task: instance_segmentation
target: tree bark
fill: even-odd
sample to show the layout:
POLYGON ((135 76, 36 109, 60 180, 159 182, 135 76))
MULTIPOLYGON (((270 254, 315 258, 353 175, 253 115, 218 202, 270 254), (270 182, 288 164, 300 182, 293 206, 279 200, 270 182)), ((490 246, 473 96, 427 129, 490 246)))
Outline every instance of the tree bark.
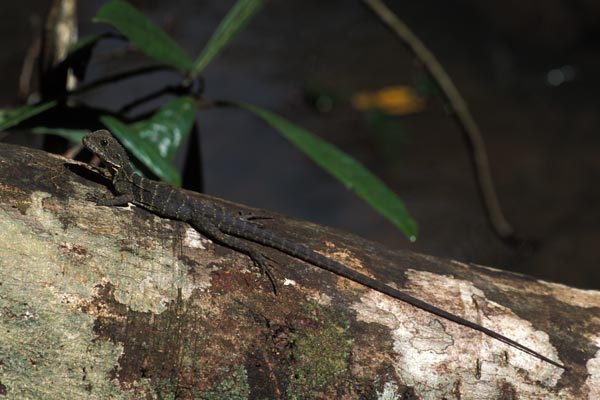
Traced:
POLYGON ((5 144, 0 146, 0 397, 15 399, 114 398, 258 398, 365 398, 496 399, 500 398, 589 399, 600 398, 600 292, 575 289, 500 270, 441 259, 404 250, 391 250, 350 234, 220 200, 239 212, 268 218, 259 220, 263 226, 428 302, 494 330, 568 366, 567 372, 485 336, 270 249, 261 249, 271 260, 280 291, 275 296, 267 279, 261 279, 247 257, 209 241, 185 223, 163 219, 137 207, 100 207, 87 200, 89 194, 102 197, 110 185, 89 166, 39 151, 5 144))

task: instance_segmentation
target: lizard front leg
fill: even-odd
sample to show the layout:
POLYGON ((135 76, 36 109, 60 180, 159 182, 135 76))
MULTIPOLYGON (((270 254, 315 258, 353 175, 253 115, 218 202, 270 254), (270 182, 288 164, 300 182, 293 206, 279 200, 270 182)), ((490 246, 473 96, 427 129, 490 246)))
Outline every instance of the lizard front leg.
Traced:
POLYGON ((118 196, 112 197, 107 197, 97 200, 97 205, 104 206, 125 206, 129 203, 132 203, 134 200, 134 196, 131 194, 123 194, 118 196))
POLYGON ((134 201, 133 194, 124 194, 117 196, 109 196, 108 194, 105 196, 100 198, 90 193, 88 193, 86 197, 87 200, 95 202, 99 206, 125 206, 129 203, 134 201))
POLYGON ((267 258, 246 241, 222 232, 216 225, 209 221, 198 218, 195 218, 191 221, 189 221, 193 228, 209 237, 211 239, 236 251, 240 252, 249 256, 255 265, 261 271, 261 276, 266 275, 269 279, 273 287, 274 292, 277 293, 277 286, 273 275, 268 266, 267 258))

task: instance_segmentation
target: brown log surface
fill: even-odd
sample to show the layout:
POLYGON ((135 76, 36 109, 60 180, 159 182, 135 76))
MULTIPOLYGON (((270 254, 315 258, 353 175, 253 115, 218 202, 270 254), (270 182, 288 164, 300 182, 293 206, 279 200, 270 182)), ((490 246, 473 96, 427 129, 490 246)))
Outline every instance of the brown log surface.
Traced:
POLYGON ((341 231, 226 202, 238 211, 272 218, 259 221, 267 228, 305 244, 319 252, 426 301, 492 329, 570 367, 568 371, 554 367, 473 330, 454 324, 270 249, 263 250, 272 260, 280 291, 274 295, 267 279, 260 280, 249 258, 207 240, 184 223, 163 219, 135 206, 118 208, 100 207, 85 199, 89 193, 102 197, 109 184, 88 166, 35 150, 0 143, 0 398, 20 399, 109 398, 349 398, 403 398, 492 399, 503 398, 600 399, 600 292, 575 289, 504 271, 384 247, 341 231))

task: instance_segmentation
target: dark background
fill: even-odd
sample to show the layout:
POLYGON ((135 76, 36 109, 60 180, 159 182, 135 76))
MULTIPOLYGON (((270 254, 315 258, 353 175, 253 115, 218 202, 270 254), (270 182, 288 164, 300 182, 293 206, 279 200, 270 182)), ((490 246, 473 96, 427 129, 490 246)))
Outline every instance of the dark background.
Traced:
MULTIPOLYGON (((198 113, 206 193, 341 228, 398 249, 402 248, 531 274, 545 279, 588 288, 600 288, 600 152, 598 96, 600 61, 600 2, 580 0, 508 1, 451 1, 387 2, 434 53, 458 86, 483 132, 498 193, 506 216, 520 235, 536 239, 540 245, 533 249, 507 247, 492 233, 481 205, 462 133, 438 96, 431 95, 424 111, 393 120, 392 129, 373 126, 368 115, 352 108, 347 100, 355 91, 374 90, 393 85, 422 86, 428 82, 412 56, 360 1, 340 0, 273 0, 205 71, 206 97, 247 101, 278 112, 345 150, 378 175, 403 199, 420 228, 418 242, 410 243, 394 226, 324 172, 258 119, 234 109, 207 110, 198 113), (333 93, 334 105, 329 112, 318 112, 307 93, 333 93)), ((131 2, 160 25, 195 58, 233 2, 220 0, 184 2, 140 1, 131 2)), ((31 17, 43 17, 49 2, 25 0, 0 4, 1 56, 0 105, 14 104, 21 63, 33 36, 31 17)), ((85 101, 113 108, 176 80, 173 74, 164 73, 133 80, 88 94, 85 101)), ((89 79, 148 62, 143 56, 132 54, 115 57, 116 42, 99 47, 89 79)), ((79 3, 80 35, 105 31, 108 26, 90 23, 102 1, 85 1, 79 3)))

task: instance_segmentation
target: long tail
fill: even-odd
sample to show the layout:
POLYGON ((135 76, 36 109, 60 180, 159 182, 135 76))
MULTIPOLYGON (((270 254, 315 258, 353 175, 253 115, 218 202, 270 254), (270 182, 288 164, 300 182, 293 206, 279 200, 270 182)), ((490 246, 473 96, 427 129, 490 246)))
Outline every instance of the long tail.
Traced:
MULTIPOLYGON (((407 303, 425 311, 466 327, 476 330, 557 367, 567 370, 566 366, 554 361, 531 349, 503 335, 425 302, 361 273, 355 271, 300 244, 278 236, 271 232, 259 229, 240 229, 236 227, 230 234, 276 249, 284 253, 348 279, 407 303)), ((239 222, 244 225, 249 223, 243 221, 239 222)))

